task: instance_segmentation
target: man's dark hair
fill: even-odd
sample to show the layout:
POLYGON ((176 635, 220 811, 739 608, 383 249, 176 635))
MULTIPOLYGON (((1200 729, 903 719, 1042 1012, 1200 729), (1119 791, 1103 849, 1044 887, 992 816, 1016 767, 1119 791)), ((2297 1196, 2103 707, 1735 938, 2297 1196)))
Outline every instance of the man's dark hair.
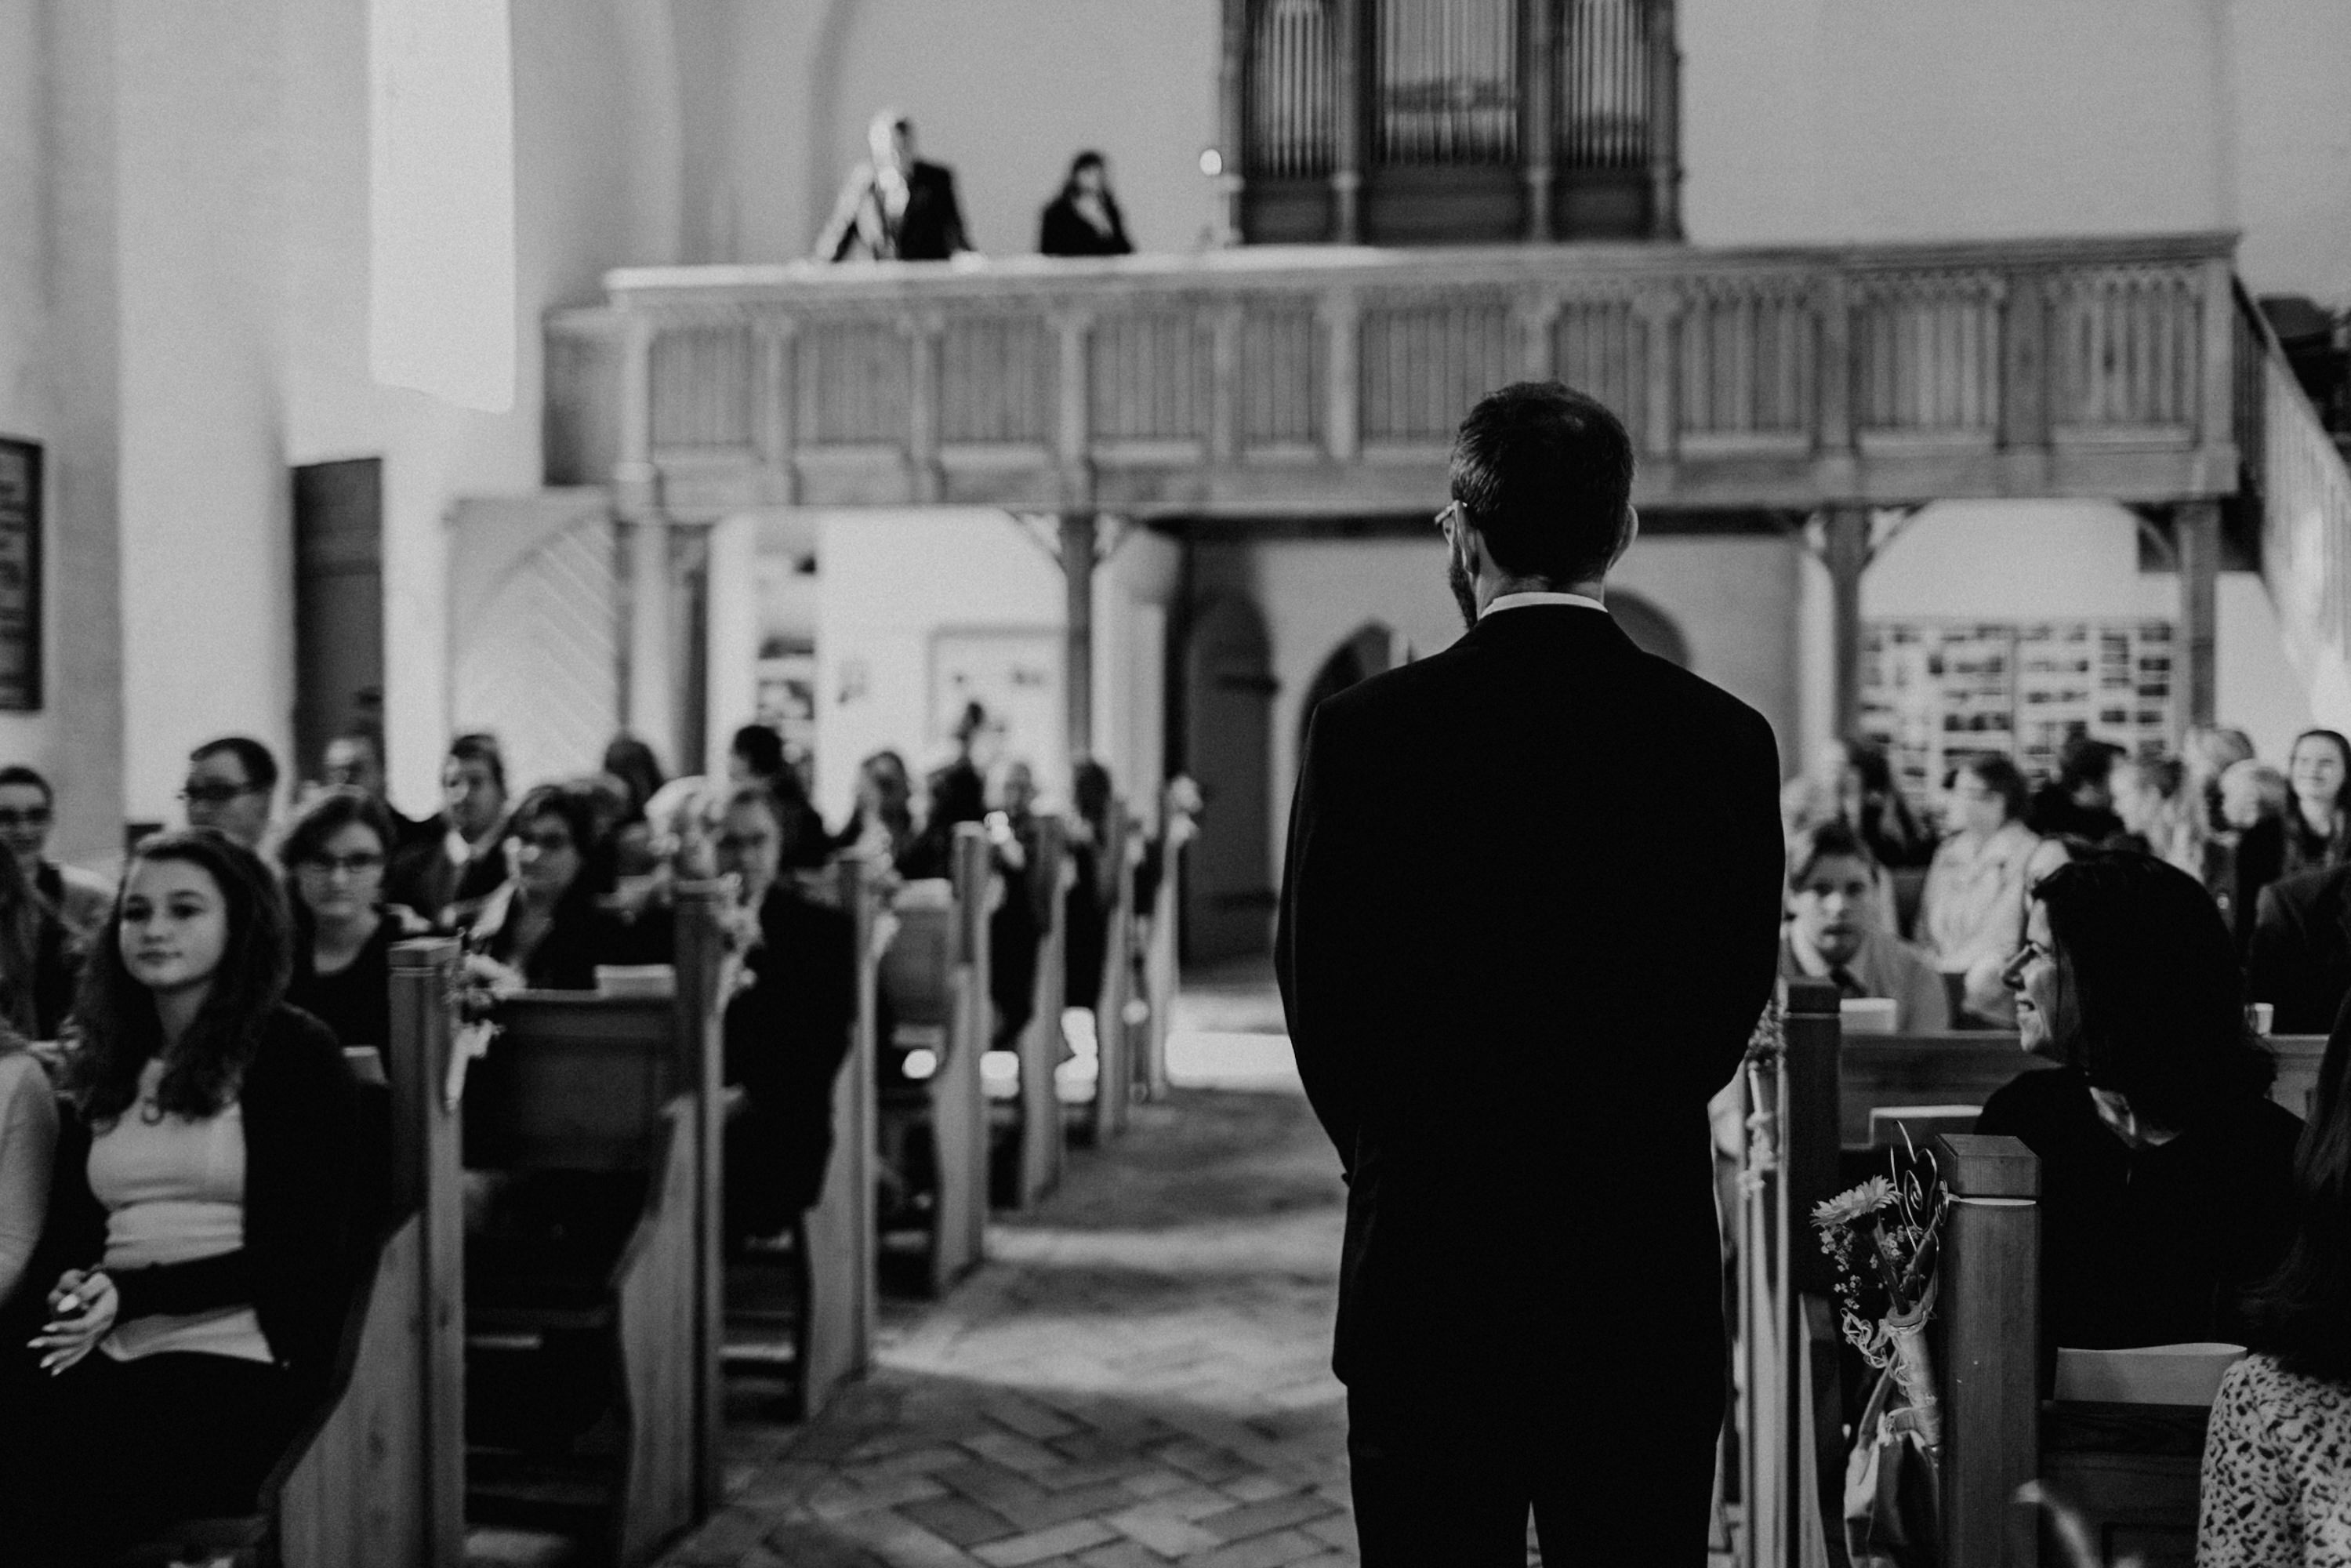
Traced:
POLYGON ((2137 851, 2094 850, 2051 872, 2032 891, 2047 914, 2053 946, 2075 1003, 2071 1038, 2053 1042, 2066 1064, 2083 1069, 2092 1085, 2125 1094, 2135 1112, 2159 1126, 2184 1132, 2215 1111, 2265 1094, 2275 1074, 2275 1061, 2246 1022, 2242 978, 2233 937, 2210 895, 2193 876, 2137 851))
POLYGON ((1796 833, 1789 848, 1787 885, 1791 893, 1799 891, 1821 861, 1832 858, 1854 858, 1863 862, 1875 874, 1880 863, 1860 833, 1844 821, 1830 819, 1796 833))
POLYGON ((2007 819, 2014 821, 2024 817, 2029 799, 2028 788, 2022 773, 2011 758, 1995 753, 1975 755, 1960 764, 1957 770, 1972 775, 1988 789, 2002 800, 2007 819))
POLYGON ((447 758, 465 762, 478 762, 487 767, 493 780, 502 792, 507 789, 507 780, 501 748, 496 737, 486 732, 471 732, 459 736, 451 742, 445 754, 447 758))
POLYGON ((2126 754, 2123 747, 2078 733, 2065 740, 2058 754, 2056 783, 2069 791, 2085 785, 2105 785, 2115 763, 2126 754))
POLYGON ((1461 424, 1451 455, 1449 491, 1480 535, 1496 565, 1510 575, 1563 585, 1598 578, 1611 562, 1626 519, 1635 467, 1633 446, 1620 420, 1599 401, 1555 382, 1512 383, 1479 401, 1461 424))
POLYGON ((327 841, 347 826, 358 825, 372 832, 378 841, 380 852, 388 855, 394 846, 394 834, 385 807, 371 795, 352 787, 337 787, 326 789, 304 805, 289 824, 277 850, 279 862, 288 872, 322 854, 327 841))
POLYGON ((190 755, 190 763, 199 763, 214 756, 226 754, 235 758, 250 786, 260 792, 274 792, 279 779, 278 766, 271 751, 262 743, 245 736, 231 736, 214 739, 197 747, 190 755))
POLYGON ((37 789, 42 792, 45 803, 54 807, 55 792, 49 781, 37 770, 24 765, 0 766, 0 787, 16 786, 26 786, 37 789))
POLYGON ((782 737, 777 730, 765 724, 752 723, 742 726, 735 732, 730 742, 730 753, 741 758, 752 775, 763 780, 773 779, 788 770, 782 737))

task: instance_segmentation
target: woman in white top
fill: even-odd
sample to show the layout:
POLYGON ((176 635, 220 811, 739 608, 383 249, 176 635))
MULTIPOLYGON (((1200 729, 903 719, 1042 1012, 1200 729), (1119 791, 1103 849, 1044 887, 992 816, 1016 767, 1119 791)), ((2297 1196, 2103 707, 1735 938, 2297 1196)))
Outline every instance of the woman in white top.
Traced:
POLYGON ((1953 831, 1937 849, 1923 889, 1917 924, 1917 938, 1956 994, 1969 971, 1987 958, 2004 963, 2021 944, 2026 873, 2039 838, 2022 821, 2027 794, 2022 775, 2007 758, 1987 755, 1970 758, 1955 770, 1949 792, 1953 831))
POLYGON ((37 1435, 8 1501, 29 1517, 0 1520, 14 1563, 102 1563, 183 1516, 251 1513, 260 1483, 323 1392, 351 1292, 359 1095, 338 1043, 323 1024, 282 1002, 288 974, 288 915, 277 877, 250 851, 212 829, 193 829, 146 840, 130 863, 110 932, 90 959, 77 1011, 81 1030, 62 1074, 69 1108, 61 1129, 44 1256, 50 1262, 47 1322, 30 1342, 39 1373, 27 1428, 37 1435))

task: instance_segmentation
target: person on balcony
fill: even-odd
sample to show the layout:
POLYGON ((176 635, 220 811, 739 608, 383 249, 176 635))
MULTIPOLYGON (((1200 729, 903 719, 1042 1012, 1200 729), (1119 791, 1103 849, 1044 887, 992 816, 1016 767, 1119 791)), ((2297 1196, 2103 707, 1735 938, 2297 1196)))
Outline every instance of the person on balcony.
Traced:
POLYGON ((1039 252, 1048 256, 1095 256, 1131 254, 1134 248, 1125 231, 1121 209, 1108 184, 1105 160, 1101 152, 1090 149, 1077 154, 1061 192, 1042 212, 1039 252))
POLYGON ((867 131, 871 159, 856 166, 843 185, 812 254, 820 261, 838 262, 857 257, 878 260, 947 260, 972 251, 950 169, 918 159, 913 121, 896 110, 886 110, 875 115, 867 131))

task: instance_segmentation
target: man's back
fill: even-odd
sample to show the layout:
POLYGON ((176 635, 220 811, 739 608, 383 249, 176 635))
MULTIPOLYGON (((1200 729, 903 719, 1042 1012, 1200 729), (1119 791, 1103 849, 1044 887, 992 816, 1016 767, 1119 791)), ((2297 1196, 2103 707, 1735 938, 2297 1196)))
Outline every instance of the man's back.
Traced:
POLYGON ((1342 693, 1316 713, 1292 821, 1279 964, 1301 1075, 1351 1173, 1336 1366, 1350 1383, 1400 1375, 1442 1381, 1568 1375, 1595 1354, 1622 1357, 1628 1325, 1665 1354, 1719 1354, 1718 1262, 1704 1103, 1729 1076, 1773 982, 1782 872, 1776 748, 1761 717, 1712 686, 1635 648, 1604 613, 1567 604, 1496 610, 1451 650, 1342 693))

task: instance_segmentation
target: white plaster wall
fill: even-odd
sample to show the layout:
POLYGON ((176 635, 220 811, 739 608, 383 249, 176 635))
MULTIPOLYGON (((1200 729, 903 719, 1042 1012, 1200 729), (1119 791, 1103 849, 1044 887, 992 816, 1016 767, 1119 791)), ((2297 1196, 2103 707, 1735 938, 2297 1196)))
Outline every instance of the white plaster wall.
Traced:
POLYGON ((853 805, 857 768, 863 757, 884 747, 901 751, 918 779, 926 767, 946 759, 948 737, 933 732, 929 706, 932 640, 942 629, 1059 632, 1067 625, 1065 584, 1058 564, 1006 514, 985 508, 819 512, 817 798, 827 821, 839 826, 853 805))
POLYGON ((2243 267, 2257 287, 2351 298, 2351 121, 2341 110, 2341 83, 2351 55, 2351 7, 2324 0, 1981 0, 1964 5, 1885 5, 1879 0, 1682 0, 1685 224, 1694 244, 1724 245, 2244 229, 2243 267))

